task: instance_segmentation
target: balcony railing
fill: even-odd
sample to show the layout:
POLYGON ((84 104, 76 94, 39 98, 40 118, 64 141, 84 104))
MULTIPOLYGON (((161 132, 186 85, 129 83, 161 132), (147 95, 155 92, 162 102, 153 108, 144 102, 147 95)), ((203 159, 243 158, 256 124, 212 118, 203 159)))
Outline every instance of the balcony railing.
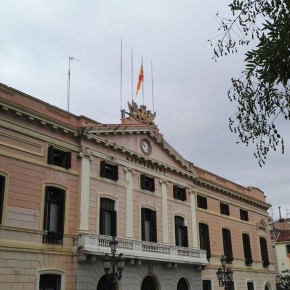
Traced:
MULTIPOLYGON (((194 264, 200 266, 204 266, 208 264, 206 255, 206 251, 195 248, 188 248, 166 245, 136 240, 117 238, 118 242, 118 252, 122 252, 124 257, 128 259, 149 260, 174 263, 194 264)), ((75 237, 74 244, 75 251, 89 255, 102 255, 106 253, 110 253, 110 242, 113 237, 100 235, 81 234, 75 237)))

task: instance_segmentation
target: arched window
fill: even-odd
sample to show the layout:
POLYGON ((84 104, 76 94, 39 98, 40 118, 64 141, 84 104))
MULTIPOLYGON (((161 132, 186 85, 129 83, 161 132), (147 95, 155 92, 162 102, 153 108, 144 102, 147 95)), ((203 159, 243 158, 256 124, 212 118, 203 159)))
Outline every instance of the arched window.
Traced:
POLYGON ((149 276, 147 276, 143 281, 141 286, 141 290, 157 290, 156 283, 155 279, 153 277, 149 276))
POLYGON ((187 281, 183 278, 181 278, 178 282, 177 286, 177 290, 186 290, 190 289, 188 287, 187 281))
POLYGON ((99 281, 97 285, 97 290, 117 290, 117 284, 112 283, 112 282, 107 275, 103 275, 99 281))

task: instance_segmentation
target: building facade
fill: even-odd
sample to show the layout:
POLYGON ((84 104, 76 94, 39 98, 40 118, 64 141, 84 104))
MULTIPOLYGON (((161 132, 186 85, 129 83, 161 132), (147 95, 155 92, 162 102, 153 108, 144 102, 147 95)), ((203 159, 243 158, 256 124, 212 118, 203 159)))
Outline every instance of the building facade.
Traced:
POLYGON ((269 235, 267 210, 269 206, 262 191, 256 188, 246 188, 206 171, 185 160, 165 139, 154 122, 154 115, 143 106, 138 107, 135 103, 129 104, 130 114, 126 118, 123 113, 120 124, 102 124, 82 116, 76 116, 4 85, 0 86, 0 289, 79 289, 108 289, 103 262, 105 254, 110 254, 110 242, 114 236, 118 242, 117 254, 122 253, 126 264, 120 280, 116 282, 115 289, 131 290, 162 289, 219 289, 216 273, 220 265, 220 256, 226 256, 228 264, 234 271, 234 282, 229 286, 233 289, 275 289, 275 262, 269 235))

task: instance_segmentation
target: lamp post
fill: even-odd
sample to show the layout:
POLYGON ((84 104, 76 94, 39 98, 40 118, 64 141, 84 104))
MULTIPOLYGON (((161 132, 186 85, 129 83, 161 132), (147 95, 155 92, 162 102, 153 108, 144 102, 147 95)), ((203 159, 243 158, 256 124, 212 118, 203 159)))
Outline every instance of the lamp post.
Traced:
POLYGON ((289 274, 285 274, 285 273, 289 273, 289 269, 281 271, 282 275, 281 274, 277 274, 276 277, 276 284, 277 290, 290 290, 290 278, 289 274))
POLYGON ((217 272, 216 272, 220 287, 224 287, 225 290, 229 290, 230 288, 230 286, 233 281, 233 271, 229 268, 226 267, 226 257, 223 256, 220 260, 221 262, 222 268, 219 268, 217 272))
POLYGON ((123 255, 121 252, 118 257, 117 255, 116 257, 116 253, 118 242, 113 236, 113 238, 110 242, 112 257, 110 258, 108 254, 105 254, 105 257, 103 261, 104 265, 104 270, 107 276, 108 281, 113 290, 115 285, 116 281, 121 279, 125 261, 124 260, 123 255), (111 267, 112 269, 111 273, 110 271, 111 267))

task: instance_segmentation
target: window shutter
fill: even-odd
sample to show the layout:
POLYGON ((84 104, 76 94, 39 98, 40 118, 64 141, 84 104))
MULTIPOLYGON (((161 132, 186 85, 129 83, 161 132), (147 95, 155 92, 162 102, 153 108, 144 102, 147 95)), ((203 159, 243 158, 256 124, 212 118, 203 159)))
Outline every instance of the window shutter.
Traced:
POLYGON ((242 236, 243 240, 244 254, 244 258, 249 261, 252 260, 252 256, 250 243, 250 239, 248 234, 243 233, 242 236))
POLYGON ((105 224, 104 226, 105 218, 105 212, 104 208, 100 208, 100 217, 99 232, 100 234, 104 234, 105 230, 105 224))
POLYGON ((100 162, 100 177, 106 177, 105 170, 106 163, 104 160, 100 162))
POLYGON ((48 147, 48 156, 47 163, 49 164, 53 164, 53 146, 52 145, 48 147))
POLYGON ((69 151, 65 153, 65 168, 67 169, 71 168, 71 152, 69 151))
POLYGON ((182 246, 184 247, 188 247, 188 230, 187 226, 182 226, 182 231, 183 235, 182 240, 183 240, 183 244, 182 246))
POLYGON ((176 222, 176 216, 175 218, 175 245, 178 246, 179 246, 178 233, 178 224, 176 222))
POLYGON ((118 166, 116 166, 118 165, 114 166, 114 180, 117 181, 118 179, 118 166))
POLYGON ((155 180, 156 179, 152 178, 152 192, 156 191, 155 190, 155 180))
POLYGON ((260 237, 260 241, 261 255, 263 263, 263 266, 266 267, 269 265, 269 261, 267 245, 266 239, 262 237, 260 237))
POLYGON ((5 186, 5 177, 0 175, 0 224, 2 223, 3 209, 4 200, 5 186))
POLYGON ((222 229, 223 241, 224 255, 227 257, 227 261, 232 261, 233 259, 232 247, 231 238, 231 234, 230 230, 226 229, 222 229))
POLYGON ((152 231, 151 236, 152 234, 152 242, 155 242, 156 244, 157 240, 157 232, 156 217, 156 211, 151 211, 151 221, 152 231))
POLYGON ((65 209, 65 191, 61 190, 59 190, 59 200, 58 217, 58 233, 64 233, 64 227, 65 209))
POLYGON ((146 176, 142 175, 140 177, 140 185, 141 189, 146 189, 145 182, 145 177, 146 176))
POLYGON ((144 242, 145 238, 145 208, 141 208, 141 238, 144 242))
POLYGON ((112 230, 111 235, 116 237, 117 235, 117 213, 116 211, 112 211, 111 213, 112 217, 111 223, 112 221, 111 228, 112 230))

